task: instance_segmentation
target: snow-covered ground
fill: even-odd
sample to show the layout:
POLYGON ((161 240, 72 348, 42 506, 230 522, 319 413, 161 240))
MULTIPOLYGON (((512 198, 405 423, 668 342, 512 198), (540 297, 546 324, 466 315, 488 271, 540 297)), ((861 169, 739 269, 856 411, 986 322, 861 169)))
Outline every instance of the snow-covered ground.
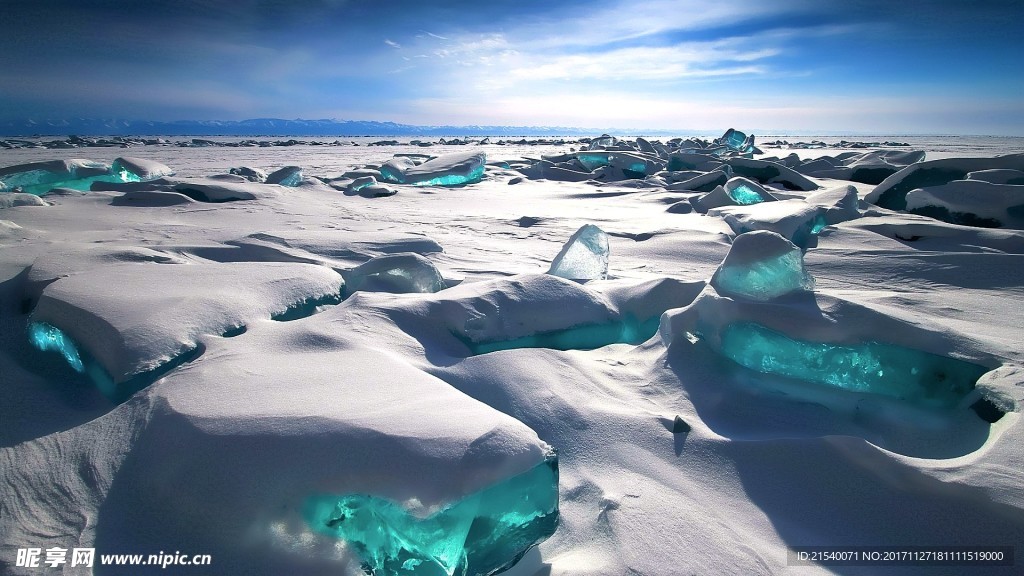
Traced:
MULTIPOLYGON (((18 549, 95 547, 96 566, 51 569, 63 574, 358 574, 373 543, 349 544, 310 510, 311 502, 360 494, 397 503, 411 516, 403 542, 428 531, 418 524, 471 497, 481 511, 536 502, 529 529, 543 532, 545 491, 558 491, 558 529, 506 573, 515 575, 842 574, 1016 574, 1021 565, 1000 567, 796 565, 787 551, 798 546, 979 546, 1024 548, 1024 306, 1024 198, 1014 172, 1024 170, 1022 156, 997 158, 982 146, 959 155, 989 159, 903 168, 919 159, 854 150, 807 150, 778 163, 712 157, 631 141, 581 159, 581 145, 203 147, 0 151, 0 169, 29 162, 80 157, 108 163, 123 155, 168 164, 177 175, 145 183, 95 182, 93 192, 59 191, 36 199, 0 194, 0 284, 0 573, 51 573, 18 565, 18 549), (400 181, 418 166, 389 179, 378 169, 396 154, 450 154, 458 156, 433 174, 469 185, 417 186, 400 181), (569 238, 587 223, 601 229, 586 249, 610 251, 582 264, 571 280, 547 273, 569 238), (175 553, 212 555, 211 568, 99 566, 99 555, 175 553), (304 178, 297 187, 215 176, 244 165, 265 171, 299 165, 304 178), (964 226, 905 212, 909 206, 948 217, 997 227, 964 226), (369 194, 355 182, 369 174, 389 196, 369 194), (36 333, 62 352, 36 350, 29 337, 36 333), (486 152, 488 166, 476 183, 476 152, 486 152), (557 452, 557 488, 544 473, 557 452)), ((479 521, 443 532, 467 542, 502 529, 479 521)), ((449 564, 401 564, 409 574, 450 574, 449 564)), ((790 150, 765 148, 757 158, 787 156, 790 150)))

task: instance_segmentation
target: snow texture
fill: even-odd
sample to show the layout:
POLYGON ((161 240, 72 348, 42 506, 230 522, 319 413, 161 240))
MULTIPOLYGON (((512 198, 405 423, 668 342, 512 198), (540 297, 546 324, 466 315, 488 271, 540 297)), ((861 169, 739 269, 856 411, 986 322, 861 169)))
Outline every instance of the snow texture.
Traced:
MULTIPOLYGON (((41 570, 15 566, 18 548, 95 547, 98 554, 173 552, 211 554, 218 574, 364 574, 364 565, 382 572, 448 573, 464 552, 484 572, 511 566, 508 576, 877 573, 877 567, 789 565, 786 551, 795 545, 1024 546, 1024 231, 1017 229, 1022 156, 924 159, 921 149, 846 142, 851 151, 811 142, 780 159, 761 154, 752 137, 224 143, 223 138, 96 150, 96 160, 62 160, 81 148, 11 146, 0 150, 0 573, 29 576, 41 570), (266 183, 267 174, 302 165, 304 176, 294 186, 266 183), (742 179, 764 201, 742 206, 727 191, 742 179)), ((167 570, 106 566, 66 574, 165 574, 167 570)), ((886 567, 887 574, 922 574, 922 567, 886 567)), ((994 566, 986 574, 1016 574, 1018 566, 994 566)))

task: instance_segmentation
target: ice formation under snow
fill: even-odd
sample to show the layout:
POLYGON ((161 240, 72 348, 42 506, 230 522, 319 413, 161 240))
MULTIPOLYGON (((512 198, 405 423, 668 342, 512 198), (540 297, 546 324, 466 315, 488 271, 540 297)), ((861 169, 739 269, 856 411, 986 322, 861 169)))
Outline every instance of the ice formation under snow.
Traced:
POLYGON ((428 159, 418 164, 411 156, 400 157, 392 160, 381 167, 381 175, 386 181, 421 186, 454 186, 470 184, 480 181, 485 171, 486 154, 478 152, 466 152, 464 153, 454 153, 428 159))

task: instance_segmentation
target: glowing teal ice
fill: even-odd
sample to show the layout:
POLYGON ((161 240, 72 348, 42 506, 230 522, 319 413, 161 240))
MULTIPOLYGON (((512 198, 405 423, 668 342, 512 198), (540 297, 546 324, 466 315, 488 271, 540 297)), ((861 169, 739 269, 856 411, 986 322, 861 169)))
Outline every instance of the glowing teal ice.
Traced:
POLYGON ((346 540, 360 555, 365 571, 376 575, 415 576, 493 575, 510 567, 532 547, 552 535, 558 523, 558 477, 557 458, 553 453, 545 461, 526 472, 473 494, 425 518, 416 518, 395 502, 374 496, 358 494, 341 496, 324 495, 311 498, 306 505, 305 518, 313 529, 346 540))
POLYGON ((730 130, 725 134, 724 142, 726 145, 734 150, 741 150, 747 137, 745 133, 734 130, 730 130))
POLYGON ((562 330, 538 333, 509 340, 480 342, 466 342, 473 356, 498 351, 525 348, 545 348, 559 350, 591 350, 614 344, 639 344, 649 339, 657 332, 661 316, 655 316, 642 322, 632 318, 607 323, 583 325, 562 330))
POLYGON ((386 165, 382 165, 379 170, 383 182, 402 183, 404 182, 404 177, 402 173, 393 169, 386 165))
POLYGON ((456 186, 475 183, 480 181, 485 171, 485 166, 481 165, 471 170, 467 175, 455 174, 448 174, 421 181, 411 182, 416 186, 456 186))
POLYGON ((141 177, 133 172, 127 167, 122 164, 118 158, 111 166, 111 173, 116 177, 116 181, 127 182, 138 182, 143 181, 141 177))
POLYGON ((753 136, 748 136, 744 133, 730 128, 719 141, 730 149, 736 151, 743 153, 747 153, 753 151, 753 136))
POLYGON ((577 159, 587 170, 592 171, 599 167, 608 165, 613 160, 613 156, 607 153, 585 153, 581 152, 576 155, 577 159))
POLYGON ((61 353, 71 367, 78 372, 84 372, 85 368, 77 347, 63 331, 49 324, 41 322, 32 322, 28 327, 30 344, 42 351, 56 351, 61 353))
MULTIPOLYGON (((81 191, 89 191, 94 182, 138 182, 142 179, 116 160, 107 174, 78 177, 74 170, 67 174, 61 174, 42 169, 30 170, 6 175, 0 179, 0 190, 10 191, 17 187, 21 188, 23 192, 36 195, 44 195, 54 188, 68 188, 81 191)), ((103 164, 91 163, 84 166, 88 168, 103 168, 103 164)))
POLYGON ((949 407, 956 405, 974 387, 977 380, 988 369, 967 362, 902 347, 871 342, 853 345, 844 345, 798 341, 757 324, 749 323, 736 323, 728 326, 721 332, 721 350, 724 355, 740 365, 763 373, 780 375, 855 392, 885 395, 928 406, 949 407))
POLYGON ((744 184, 741 184, 726 190, 729 195, 737 204, 744 205, 750 205, 760 203, 765 200, 759 192, 744 184))
POLYGON ((719 292, 729 295, 735 295, 758 301, 766 301, 794 291, 813 288, 813 279, 805 271, 800 249, 794 249, 777 256, 740 265, 722 265, 714 279, 714 285, 719 292))
POLYGON ((810 232, 811 235, 816 235, 820 233, 828 224, 826 220, 823 215, 818 215, 814 220, 810 232))

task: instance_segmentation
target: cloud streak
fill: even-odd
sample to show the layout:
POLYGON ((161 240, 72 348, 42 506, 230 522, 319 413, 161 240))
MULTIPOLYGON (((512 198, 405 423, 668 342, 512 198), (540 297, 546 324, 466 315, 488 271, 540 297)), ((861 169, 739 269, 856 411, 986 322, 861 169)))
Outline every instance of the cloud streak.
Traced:
POLYGON ((365 3, 340 0, 243 0, 231 5, 205 0, 155 0, 146 3, 112 0, 87 5, 70 0, 41 0, 5 4, 6 33, 0 37, 0 117, 72 117, 93 116, 172 120, 189 113, 222 120, 277 115, 288 117, 354 117, 422 123, 607 125, 669 127, 726 126, 769 115, 760 125, 844 122, 858 129, 857 115, 898 108, 924 130, 975 122, 971 132, 1024 130, 1024 119, 1002 95, 1024 93, 1024 76, 1012 49, 1024 9, 1019 3, 994 0, 963 4, 936 0, 924 16, 919 9, 877 0, 822 1, 612 0, 500 0, 410 4, 392 0, 365 3), (974 120, 939 117, 959 111, 974 120))

